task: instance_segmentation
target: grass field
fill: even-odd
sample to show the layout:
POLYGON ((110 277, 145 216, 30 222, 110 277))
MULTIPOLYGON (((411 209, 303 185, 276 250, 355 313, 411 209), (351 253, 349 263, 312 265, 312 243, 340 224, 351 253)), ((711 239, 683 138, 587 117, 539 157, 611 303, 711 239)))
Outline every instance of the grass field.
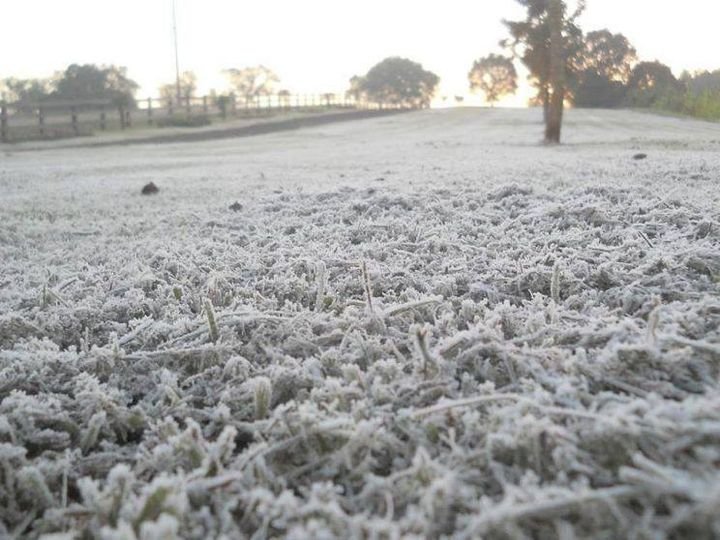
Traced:
POLYGON ((252 137, 202 142, 92 148, 0 149, 0 537, 99 538, 713 538, 720 536, 720 391, 720 128, 714 124, 621 111, 569 111, 563 147, 542 147, 540 113, 532 110, 453 109, 419 112, 252 137), (161 189, 154 197, 139 194, 150 180, 161 189))

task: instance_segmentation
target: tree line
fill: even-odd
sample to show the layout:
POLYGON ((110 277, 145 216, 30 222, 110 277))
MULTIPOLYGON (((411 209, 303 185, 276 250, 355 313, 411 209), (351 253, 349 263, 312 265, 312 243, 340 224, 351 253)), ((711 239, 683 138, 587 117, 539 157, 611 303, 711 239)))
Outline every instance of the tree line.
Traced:
MULTIPOLYGON (((66 102, 71 101, 80 103, 107 102, 116 107, 130 109, 136 106, 135 96, 140 85, 128 77, 126 67, 72 64, 63 71, 57 73, 52 77, 44 79, 29 79, 7 78, 0 81, 0 94, 3 101, 11 102, 16 109, 27 112, 33 111, 40 105, 66 102)), ((228 69, 223 72, 228 78, 231 93, 249 103, 261 96, 276 93, 281 96, 291 96, 288 90, 277 89, 278 77, 273 71, 261 65, 237 69, 228 69)), ((179 75, 176 81, 161 85, 158 89, 160 99, 168 102, 181 103, 197 96, 198 78, 192 71, 185 71, 179 75)), ((219 94, 215 91, 211 91, 211 96, 218 102, 230 98, 229 94, 219 94)))
MULTIPOLYGON (((503 21, 509 36, 498 44, 502 50, 474 61, 468 74, 470 91, 482 93, 489 104, 493 105, 519 88, 516 61, 522 63, 529 73, 529 82, 535 91, 530 104, 543 107, 547 142, 559 142, 564 107, 568 103, 578 107, 600 108, 631 107, 661 108, 711 119, 720 119, 720 70, 714 72, 684 73, 678 80, 668 66, 656 61, 640 61, 635 48, 625 36, 606 29, 584 32, 578 21, 585 8, 585 0, 577 0, 571 9, 567 0, 515 0, 525 8, 524 19, 503 21)), ((133 107, 139 85, 127 76, 127 69, 115 66, 73 65, 49 79, 6 79, 0 82, 3 99, 15 102, 16 107, 30 109, 40 102, 58 100, 106 100, 119 107, 133 107)), ((436 93, 441 78, 415 61, 399 57, 389 57, 376 64, 365 74, 351 77, 347 95, 357 100, 413 108, 428 107, 436 93)), ((280 78, 270 69, 262 65, 224 70, 233 95, 249 103, 261 96, 276 94, 289 97, 290 91, 279 88, 280 78)), ((181 74, 177 80, 161 86, 159 90, 161 99, 180 101, 195 97, 198 78, 190 71, 181 74)), ((229 97, 212 92, 210 96, 220 101, 229 97)))

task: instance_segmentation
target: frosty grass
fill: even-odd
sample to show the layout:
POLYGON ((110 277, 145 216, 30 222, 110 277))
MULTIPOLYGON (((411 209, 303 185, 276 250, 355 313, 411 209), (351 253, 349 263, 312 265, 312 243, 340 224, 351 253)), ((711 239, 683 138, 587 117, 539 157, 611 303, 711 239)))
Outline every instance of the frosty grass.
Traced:
POLYGON ((248 538, 717 538, 720 534, 720 330, 720 126, 620 112, 570 112, 564 148, 540 148, 536 111, 431 111, 252 139, 188 145, 29 152, 2 149, 0 167, 0 536, 61 539, 248 538), (142 198, 139 188, 152 179, 161 193, 142 198), (650 155, 643 163, 631 160, 639 150, 650 155))

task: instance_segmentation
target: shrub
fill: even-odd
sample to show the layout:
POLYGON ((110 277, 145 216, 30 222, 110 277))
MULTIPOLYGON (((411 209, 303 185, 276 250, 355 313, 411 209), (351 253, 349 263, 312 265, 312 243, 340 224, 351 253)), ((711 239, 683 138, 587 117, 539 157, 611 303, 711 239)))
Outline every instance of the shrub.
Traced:
POLYGON ((158 118, 156 122, 157 126, 162 128, 167 127, 186 127, 190 128, 197 127, 201 127, 211 125, 211 118, 207 115, 185 116, 181 116, 171 116, 163 118, 158 118))

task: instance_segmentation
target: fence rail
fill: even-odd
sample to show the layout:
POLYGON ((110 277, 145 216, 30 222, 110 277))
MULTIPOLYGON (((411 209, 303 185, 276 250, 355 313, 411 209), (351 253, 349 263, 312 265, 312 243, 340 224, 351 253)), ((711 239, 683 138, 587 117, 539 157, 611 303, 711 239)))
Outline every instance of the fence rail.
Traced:
POLYGON ((107 100, 63 101, 49 101, 33 103, 0 103, 0 142, 5 143, 24 140, 57 138, 89 135, 96 131, 121 130, 141 126, 153 126, 157 127, 174 126, 190 127, 210 124, 213 119, 248 118, 295 111, 302 112, 316 112, 335 109, 387 109, 395 106, 356 100, 347 96, 329 94, 276 94, 245 99, 233 96, 215 96, 185 97, 180 99, 148 98, 137 100, 130 106, 122 106, 107 100))

